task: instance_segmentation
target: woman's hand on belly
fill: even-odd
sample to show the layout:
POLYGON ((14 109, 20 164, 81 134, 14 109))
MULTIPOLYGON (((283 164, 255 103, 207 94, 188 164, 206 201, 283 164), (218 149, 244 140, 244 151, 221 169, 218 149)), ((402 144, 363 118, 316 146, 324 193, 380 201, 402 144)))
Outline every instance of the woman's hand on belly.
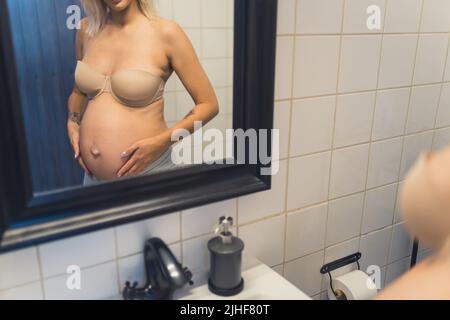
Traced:
POLYGON ((93 175, 86 165, 81 155, 80 150, 79 128, 79 125, 72 122, 71 122, 69 123, 68 124, 68 133, 70 140, 71 145, 74 153, 74 157, 85 172, 87 175, 92 176, 93 175))
POLYGON ((142 172, 146 168, 160 157, 170 146, 170 140, 164 133, 153 137, 141 140, 135 143, 126 150, 121 155, 123 159, 128 159, 126 163, 122 166, 117 175, 118 177, 135 176, 142 172))

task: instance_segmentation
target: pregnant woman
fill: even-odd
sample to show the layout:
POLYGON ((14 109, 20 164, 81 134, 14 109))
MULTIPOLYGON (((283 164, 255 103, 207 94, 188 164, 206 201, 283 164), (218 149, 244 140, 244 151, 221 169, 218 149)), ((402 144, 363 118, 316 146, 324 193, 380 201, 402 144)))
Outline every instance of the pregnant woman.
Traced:
POLYGON ((172 133, 179 128, 193 133, 195 121, 202 121, 203 126, 218 114, 218 102, 211 84, 201 65, 189 39, 176 23, 158 17, 154 14, 151 0, 82 0, 87 17, 82 22, 76 38, 76 51, 77 63, 74 88, 68 103, 69 114, 68 125, 68 134, 77 160, 85 172, 84 185, 88 184, 153 173, 173 167, 171 160, 172 133), (191 112, 182 120, 169 129, 164 119, 164 85, 173 72, 177 74, 194 101, 195 105, 191 112))

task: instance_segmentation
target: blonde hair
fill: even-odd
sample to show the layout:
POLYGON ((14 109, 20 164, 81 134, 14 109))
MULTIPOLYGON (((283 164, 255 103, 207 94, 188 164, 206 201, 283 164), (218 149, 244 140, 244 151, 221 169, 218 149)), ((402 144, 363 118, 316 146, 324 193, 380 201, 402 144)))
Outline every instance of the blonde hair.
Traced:
MULTIPOLYGON (((106 23, 109 11, 107 4, 102 0, 81 0, 84 9, 87 15, 88 26, 86 31, 89 36, 94 36, 101 30, 105 23, 106 23)), ((138 6, 140 10, 148 19, 152 19, 155 14, 153 0, 135 0, 138 2, 138 6)))

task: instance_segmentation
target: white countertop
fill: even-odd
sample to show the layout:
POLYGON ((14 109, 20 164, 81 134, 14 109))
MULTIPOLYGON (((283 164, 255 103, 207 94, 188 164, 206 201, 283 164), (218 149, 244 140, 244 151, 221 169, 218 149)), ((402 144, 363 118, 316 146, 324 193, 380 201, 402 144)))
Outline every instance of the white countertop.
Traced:
POLYGON ((207 283, 207 272, 204 272, 201 276, 194 279, 195 283, 194 286, 188 286, 176 292, 174 298, 182 300, 310 300, 312 299, 268 266, 255 259, 244 256, 242 275, 244 279, 244 290, 237 295, 229 297, 224 297, 213 294, 209 291, 207 283))
MULTIPOLYGON (((258 260, 244 254, 243 258, 242 275, 244 282, 244 288, 242 292, 234 296, 228 297, 224 297, 216 295, 209 291, 207 283, 208 277, 208 270, 192 270, 194 285, 192 286, 187 285, 183 288, 175 292, 174 299, 185 300, 311 300, 311 298, 296 287, 272 269, 258 260)), ((123 296, 119 295, 111 298, 114 300, 121 300, 123 296)))

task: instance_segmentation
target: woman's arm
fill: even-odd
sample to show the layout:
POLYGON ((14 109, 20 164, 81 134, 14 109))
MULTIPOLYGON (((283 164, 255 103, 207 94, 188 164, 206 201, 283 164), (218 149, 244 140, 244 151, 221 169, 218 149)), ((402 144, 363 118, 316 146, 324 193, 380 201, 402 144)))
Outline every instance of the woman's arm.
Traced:
POLYGON ((206 74, 190 41, 183 30, 174 22, 165 20, 163 30, 164 37, 167 44, 167 53, 172 67, 193 99, 195 104, 192 110, 181 120, 165 133, 166 138, 170 144, 175 143, 170 141, 174 131, 178 129, 183 129, 192 133, 194 130, 194 122, 201 121, 203 126, 214 118, 219 112, 219 107, 217 98, 213 88, 206 74))
MULTIPOLYGON (((87 174, 92 175, 85 164, 82 158, 80 153, 79 142, 79 131, 82 118, 87 105, 88 100, 86 96, 74 85, 73 90, 68 100, 68 113, 67 128, 68 134, 74 153, 74 158, 77 159, 80 165, 87 174)), ((82 21, 80 30, 78 30, 76 38, 76 56, 77 60, 81 60, 83 56, 83 50, 84 26, 84 22, 82 21)))
POLYGON ((188 115, 178 122, 171 128, 157 136, 137 142, 122 153, 123 158, 131 157, 122 167, 118 173, 118 177, 135 175, 144 169, 148 164, 155 160, 176 141, 172 141, 172 134, 178 130, 188 131, 193 134, 195 122, 200 122, 204 125, 214 118, 218 114, 219 110, 217 98, 213 88, 206 74, 201 65, 197 55, 189 39, 181 28, 175 23, 171 21, 162 21, 162 32, 168 58, 171 66, 178 76, 194 101, 195 105, 188 115))

